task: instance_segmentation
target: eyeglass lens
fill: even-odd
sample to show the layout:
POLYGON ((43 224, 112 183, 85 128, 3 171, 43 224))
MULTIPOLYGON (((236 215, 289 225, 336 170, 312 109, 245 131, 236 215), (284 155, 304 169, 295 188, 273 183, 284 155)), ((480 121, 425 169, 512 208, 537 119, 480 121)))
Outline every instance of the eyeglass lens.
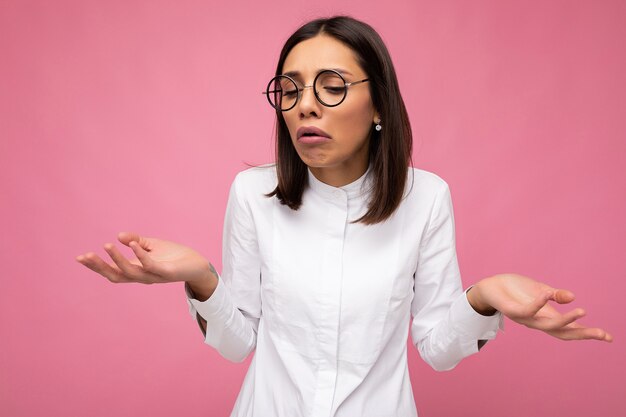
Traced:
MULTIPOLYGON (((345 96, 346 92, 345 80, 337 74, 329 71, 320 73, 315 80, 314 91, 317 98, 323 105, 330 106, 335 106, 342 102, 345 96)), ((272 106, 278 109, 284 110, 288 110, 295 106, 299 93, 302 88, 298 86, 289 78, 285 76, 277 76, 269 83, 268 88, 267 95, 272 106)))

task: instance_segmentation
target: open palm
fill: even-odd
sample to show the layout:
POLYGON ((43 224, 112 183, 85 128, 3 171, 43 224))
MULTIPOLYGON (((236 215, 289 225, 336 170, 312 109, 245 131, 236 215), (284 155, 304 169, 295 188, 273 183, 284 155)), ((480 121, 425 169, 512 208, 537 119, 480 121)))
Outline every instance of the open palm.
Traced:
POLYGON ((105 243, 104 247, 114 263, 110 265, 93 252, 89 252, 83 255, 79 255, 76 260, 90 269, 104 276, 112 282, 117 283, 133 282, 147 284, 186 281, 191 281, 209 273, 213 268, 206 259, 192 249, 174 242, 159 239, 140 236, 135 233, 122 232, 118 234, 118 241, 132 249, 136 257, 135 259, 128 259, 122 255, 115 245, 105 243))
POLYGON ((563 304, 571 303, 575 298, 573 293, 564 289, 556 289, 548 285, 524 276, 515 274, 501 274, 481 280, 477 285, 482 302, 501 312, 512 320, 531 328, 541 330, 555 337, 565 340, 596 339, 611 342, 613 337, 603 329, 587 327, 575 322, 586 314, 582 308, 576 308, 565 313, 561 313, 547 302, 552 301, 563 304))

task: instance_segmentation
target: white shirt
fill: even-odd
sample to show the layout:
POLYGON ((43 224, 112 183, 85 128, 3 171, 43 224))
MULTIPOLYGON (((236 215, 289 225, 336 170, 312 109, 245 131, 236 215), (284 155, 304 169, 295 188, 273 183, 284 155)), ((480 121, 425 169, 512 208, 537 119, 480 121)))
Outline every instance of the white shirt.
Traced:
POLYGON ((223 270, 216 290, 208 300, 200 302, 187 290, 190 312, 195 318, 197 313, 207 321, 205 341, 227 359, 238 363, 256 350, 230 417, 411 417, 417 415, 408 371, 406 345, 408 330, 422 358, 436 370, 451 370, 461 359, 478 351, 478 340, 493 339, 502 324, 502 315, 483 316, 472 310, 463 291, 456 253, 453 211, 448 185, 436 174, 409 167, 405 198, 387 222, 369 226, 351 222, 366 212, 371 169, 353 183, 338 188, 322 183, 308 170, 309 186, 304 190, 302 207, 295 211, 281 204, 276 197, 265 197, 277 184, 275 167, 271 165, 244 170, 237 175, 231 187, 226 211, 223 240, 223 270))

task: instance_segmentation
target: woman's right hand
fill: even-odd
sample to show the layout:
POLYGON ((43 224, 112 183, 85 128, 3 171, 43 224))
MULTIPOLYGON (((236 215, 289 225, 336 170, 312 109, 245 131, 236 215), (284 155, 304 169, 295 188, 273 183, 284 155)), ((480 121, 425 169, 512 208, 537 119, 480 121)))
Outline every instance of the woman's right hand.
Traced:
POLYGON ((114 244, 109 243, 105 244, 104 248, 112 259, 114 264, 107 263, 94 253, 90 252, 77 256, 75 260, 114 283, 126 283, 130 282, 147 284, 177 282, 185 281, 191 283, 205 280, 209 277, 217 278, 217 274, 209 261, 192 249, 173 242, 141 236, 135 233, 122 232, 118 234, 118 241, 132 249, 137 258, 130 260, 124 257, 114 244))

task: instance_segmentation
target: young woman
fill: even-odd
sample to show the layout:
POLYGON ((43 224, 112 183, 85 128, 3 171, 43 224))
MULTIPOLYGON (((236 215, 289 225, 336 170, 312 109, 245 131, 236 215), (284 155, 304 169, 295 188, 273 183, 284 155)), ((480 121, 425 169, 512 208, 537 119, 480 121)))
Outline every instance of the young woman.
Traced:
POLYGON ((290 37, 282 49, 275 76, 264 91, 277 116, 276 164, 243 170, 231 185, 224 226, 222 274, 218 274, 208 261, 191 249, 176 243, 120 232, 119 242, 131 247, 138 259, 126 260, 112 243, 104 246, 115 264, 108 264, 92 252, 78 257, 78 261, 112 281, 150 283, 185 282, 191 314, 197 318, 207 342, 229 360, 241 362, 255 349, 255 354, 231 416, 416 416, 407 363, 408 321, 413 342, 423 359, 437 370, 449 370, 496 335, 504 317, 562 339, 613 340, 603 329, 583 327, 575 322, 585 314, 580 307, 562 315, 547 302, 570 303, 574 295, 519 275, 503 274, 485 278, 463 292, 456 254, 453 212, 448 185, 436 175, 410 166, 412 132, 389 54, 380 37, 368 24, 343 16, 308 22, 290 37))

